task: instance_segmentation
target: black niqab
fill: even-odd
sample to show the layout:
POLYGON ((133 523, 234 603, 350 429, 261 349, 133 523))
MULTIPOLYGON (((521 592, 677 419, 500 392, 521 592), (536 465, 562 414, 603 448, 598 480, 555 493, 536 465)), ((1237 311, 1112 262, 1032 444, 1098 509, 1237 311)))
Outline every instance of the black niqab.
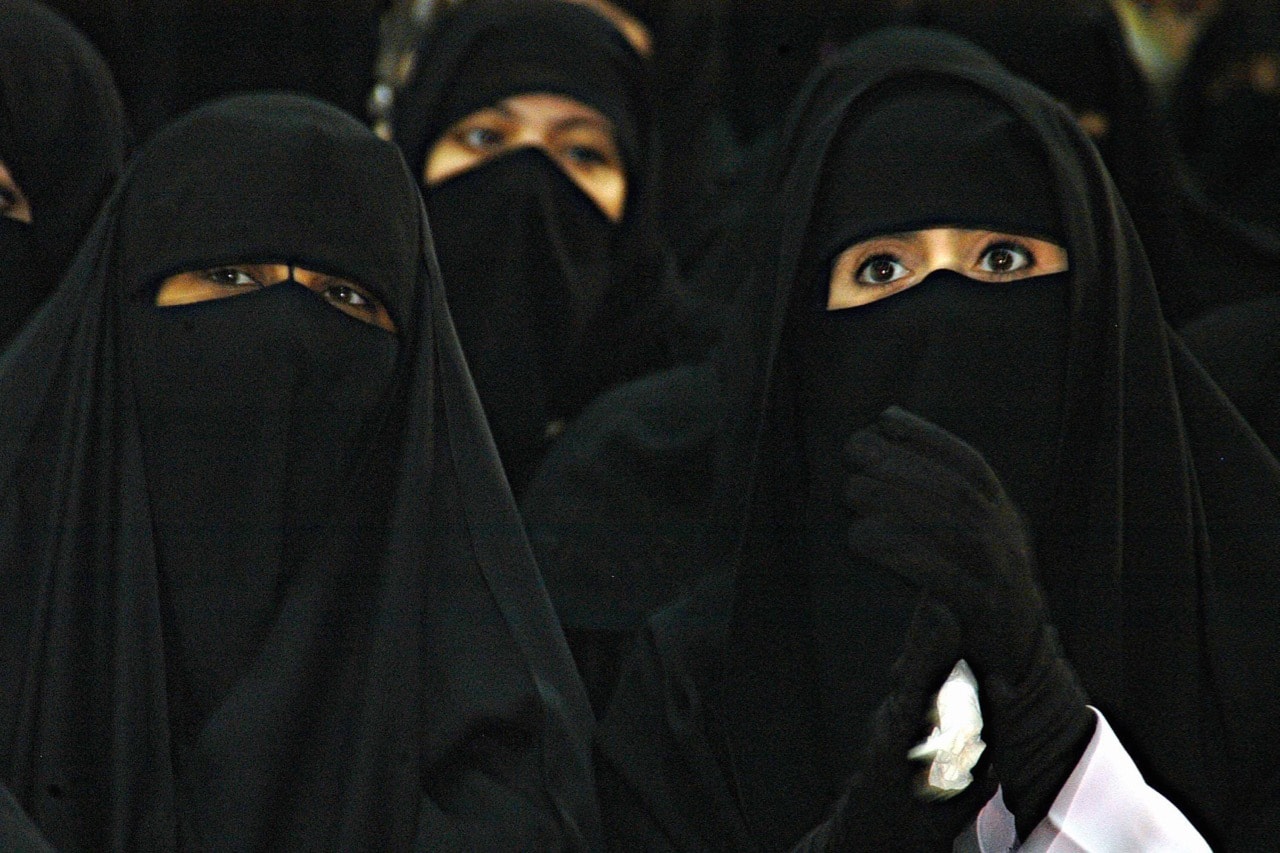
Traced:
MULTIPOLYGON (((1065 359, 1058 388, 1027 389, 1039 364, 1063 351, 1048 341, 1009 356, 1023 361, 1007 379, 996 353, 977 337, 929 335, 942 351, 953 343, 970 364, 954 366, 954 394, 974 394, 954 410, 927 413, 965 434, 964 412, 983 416, 983 381, 1011 396, 1045 393, 1024 403, 1053 428, 1034 438, 1046 463, 1039 475, 1011 470, 999 433, 973 436, 1021 498, 1057 480, 1048 504, 1034 509, 1040 579, 1052 618, 1092 700, 1112 722, 1149 781, 1192 817, 1217 847, 1245 850, 1266 843, 1276 813, 1275 754, 1255 737, 1276 713, 1275 632, 1256 629, 1275 620, 1280 597, 1271 567, 1279 539, 1280 469, 1166 328, 1138 237, 1094 147, 1064 108, 966 44, 936 33, 885 31, 851 46, 817 74, 790 118, 766 214, 759 218, 757 269, 740 295, 741 314, 720 362, 725 409, 719 481, 721 537, 710 553, 714 575, 700 597, 653 620, 598 737, 605 803, 615 828, 657 824, 678 849, 716 849, 714 833, 760 849, 786 849, 816 824, 839 793, 869 715, 883 696, 916 593, 877 571, 843 572, 839 589, 811 572, 802 515, 812 465, 796 438, 807 381, 788 335, 814 307, 810 250, 820 192, 845 127, 853 131, 889 91, 953 92, 965 87, 1005 117, 1041 162, 1072 269, 1064 275, 976 288, 972 303, 957 297, 958 277, 944 272, 851 317, 842 337, 851 361, 897 346, 920 352, 898 314, 939 311, 924 327, 939 331, 950 321, 983 326, 977 303, 1008 298, 1011 338, 1065 319, 1065 359), (721 793, 689 799, 688 788, 721 793), (979 378, 958 373, 969 368, 990 371, 979 378), (1047 458, 1057 450, 1064 474, 1047 458)), ((933 367, 921 371, 921 409, 948 399, 933 367)), ((849 388, 889 375, 896 362, 861 364, 849 388)), ((916 376, 892 374, 898 390, 912 390, 916 376)), ((834 312, 811 321, 834 326, 846 322, 834 312)), ((920 144, 947 147, 936 134, 920 144)))
POLYGON ((31 204, 34 219, 30 225, 0 218, 0 290, 6 306, 0 317, 0 348, 5 345, 55 286, 74 255, 122 167, 127 140, 123 109, 106 65, 97 52, 71 24, 42 5, 28 0, 0 0, 0 158, 31 204))
POLYGON ((419 71, 396 102, 395 137, 419 177, 428 152, 447 127, 470 113, 519 93, 544 92, 571 97, 601 112, 613 124, 628 182, 622 221, 613 224, 552 161, 534 151, 515 151, 425 189, 428 209, 438 234, 441 267, 461 338, 512 486, 519 493, 553 438, 587 401, 610 386, 674 363, 691 336, 687 309, 675 286, 672 263, 657 227, 654 195, 653 95, 650 69, 612 24, 591 9, 553 1, 479 0, 446 12, 419 48, 419 71))
POLYGON ((4 604, 4 781, 58 849, 584 849, 593 844, 594 815, 584 741, 590 715, 524 540, 445 309, 418 195, 397 151, 336 109, 300 97, 263 95, 232 99, 197 111, 156 136, 133 163, 61 288, 0 364, 0 388, 10 402, 0 422, 0 567, 10 592, 4 604), (161 309, 154 304, 157 282, 172 273, 236 262, 283 262, 360 281, 386 302, 399 336, 343 314, 292 280, 234 298, 161 309))

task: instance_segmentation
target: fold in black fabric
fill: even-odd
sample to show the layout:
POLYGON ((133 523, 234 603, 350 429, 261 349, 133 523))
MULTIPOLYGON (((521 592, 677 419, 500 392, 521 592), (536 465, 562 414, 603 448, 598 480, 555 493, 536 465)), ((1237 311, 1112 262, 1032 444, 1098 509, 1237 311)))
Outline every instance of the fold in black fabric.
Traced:
POLYGON ((530 555, 449 320, 414 183, 397 152, 344 113, 305 98, 267 94, 227 100, 194 112, 152 139, 122 180, 62 286, 0 364, 0 577, 4 577, 0 725, 2 779, 41 831, 59 850, 590 849, 597 833, 586 743, 589 710, 530 555), (156 284, 171 272, 251 261, 293 264, 358 281, 384 301, 399 330, 396 335, 347 315, 289 279, 246 295, 177 307, 155 306, 156 284))
MULTIPOLYGON (((750 244, 759 248, 719 365, 725 408, 720 436, 715 539, 702 592, 652 621, 597 736, 604 803, 615 840, 659 832, 675 850, 721 849, 720 838, 736 837, 746 849, 786 850, 827 815, 874 707, 888 689, 888 668, 901 643, 916 593, 883 573, 847 562, 836 577, 815 576, 804 510, 823 453, 808 454, 808 425, 831 432, 857 428, 865 391, 921 409, 982 449, 1034 519, 1041 587, 1070 662, 1151 783, 1189 815, 1218 849, 1251 850, 1269 843, 1277 812, 1277 750, 1258 738, 1278 713, 1277 635, 1266 627, 1280 615, 1275 550, 1280 543, 1280 468, 1165 324, 1143 248, 1096 150, 1063 107, 959 39, 925 31, 885 31, 850 46, 816 74, 792 113, 750 244), (830 257, 811 257, 818 201, 848 133, 895 93, 923 90, 951 103, 961 89, 1005 119, 1040 159, 1071 266, 1060 276, 989 286, 944 273, 865 309, 816 316, 815 293, 830 257), (860 408, 839 419, 808 407, 835 404, 837 391, 860 408), (823 340, 836 345, 822 377, 813 376, 823 340), (720 801, 707 790, 734 804, 729 815, 711 813, 720 801)), ((922 116, 919 135, 898 126, 900 144, 919 153, 946 154, 948 138, 922 116)))
POLYGON ((42 5, 28 0, 0 0, 0 158, 33 207, 33 223, 0 222, 0 291, 6 307, 0 314, 0 345, 2 349, 55 286, 74 255, 122 167, 127 135, 122 105, 105 63, 94 48, 72 25, 42 5))
POLYGON ((590 9, 553 0, 478 0, 446 12, 419 47, 419 70, 396 102, 395 138, 419 178, 430 149, 448 126, 472 112, 520 93, 543 92, 569 96, 601 112, 613 124, 628 183, 622 221, 611 223, 551 160, 533 151, 514 151, 424 190, 431 219, 440 236, 439 261, 451 304, 459 304, 459 333, 514 490, 519 494, 556 433, 587 401, 611 386, 672 364, 705 345, 691 309, 676 282, 672 260, 659 231, 655 212, 652 72, 611 23, 590 9))

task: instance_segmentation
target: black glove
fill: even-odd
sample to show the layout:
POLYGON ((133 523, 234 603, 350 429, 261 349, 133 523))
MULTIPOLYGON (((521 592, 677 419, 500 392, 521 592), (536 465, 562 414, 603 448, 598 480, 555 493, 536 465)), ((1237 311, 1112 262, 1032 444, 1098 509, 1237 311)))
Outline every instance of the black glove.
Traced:
POLYGON ((937 603, 925 601, 915 611, 902 654, 893 667, 894 690, 877 709, 870 738, 860 766, 828 820, 807 836, 791 853, 836 853, 840 851, 951 851, 956 836, 969 824, 994 793, 995 781, 975 781, 965 791, 945 801, 919 795, 926 766, 907 758, 909 750, 928 735, 934 698, 959 656, 960 631, 953 617, 937 603))
POLYGON ((984 720, 983 738, 988 744, 992 763, 1022 839, 1042 820, 1091 739, 1096 723, 1071 667, 1062 659, 1056 636, 1044 617, 1041 597, 1035 583, 1033 557, 1021 516, 978 451, 936 426, 895 407, 885 411, 875 424, 854 434, 846 446, 845 461, 849 471, 845 500, 856 515, 849 532, 851 552, 901 575, 954 614, 960 624, 962 653, 978 677, 984 720))

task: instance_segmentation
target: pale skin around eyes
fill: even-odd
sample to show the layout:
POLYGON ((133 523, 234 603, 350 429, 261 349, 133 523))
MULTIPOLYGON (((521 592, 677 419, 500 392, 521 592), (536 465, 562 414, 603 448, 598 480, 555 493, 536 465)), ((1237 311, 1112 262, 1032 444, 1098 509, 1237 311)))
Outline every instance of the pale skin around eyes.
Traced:
POLYGON ((916 285, 936 270, 951 270, 979 282, 1005 282, 1023 280, 1066 271, 1069 267, 1067 250, 1060 245, 1042 238, 990 230, 943 227, 874 236, 847 247, 832 261, 827 310, 838 310, 866 305, 886 298, 916 285))
POLYGON ((181 272, 164 279, 157 291, 156 306, 166 307, 190 304, 236 296, 288 280, 291 272, 294 280, 316 293, 337 309, 361 321, 396 334, 395 324, 382 301, 367 288, 349 280, 286 264, 234 264, 209 269, 181 272))
POLYGON ((33 212, 29 201, 19 186, 4 162, 0 160, 0 217, 2 217, 29 224, 33 222, 33 212))
POLYGON ((592 201, 611 222, 620 222, 624 212, 628 183, 613 123, 596 109, 567 96, 547 93, 525 93, 510 97, 467 115, 446 129, 430 150, 423 166, 422 179, 428 188, 503 155, 524 148, 535 148, 544 152, 592 201))

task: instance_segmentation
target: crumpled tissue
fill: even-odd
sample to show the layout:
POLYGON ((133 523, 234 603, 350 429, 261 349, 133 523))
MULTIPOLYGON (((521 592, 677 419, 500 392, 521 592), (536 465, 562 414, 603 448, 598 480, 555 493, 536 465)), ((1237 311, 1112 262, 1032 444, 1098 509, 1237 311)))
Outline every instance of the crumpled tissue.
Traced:
POLYGON ((931 761, 921 795, 934 799, 946 799, 964 790, 973 780, 971 772, 987 745, 981 740, 982 720, 976 679, 967 662, 961 659, 955 666, 936 696, 934 714, 936 724, 927 738, 908 752, 908 759, 931 761))

